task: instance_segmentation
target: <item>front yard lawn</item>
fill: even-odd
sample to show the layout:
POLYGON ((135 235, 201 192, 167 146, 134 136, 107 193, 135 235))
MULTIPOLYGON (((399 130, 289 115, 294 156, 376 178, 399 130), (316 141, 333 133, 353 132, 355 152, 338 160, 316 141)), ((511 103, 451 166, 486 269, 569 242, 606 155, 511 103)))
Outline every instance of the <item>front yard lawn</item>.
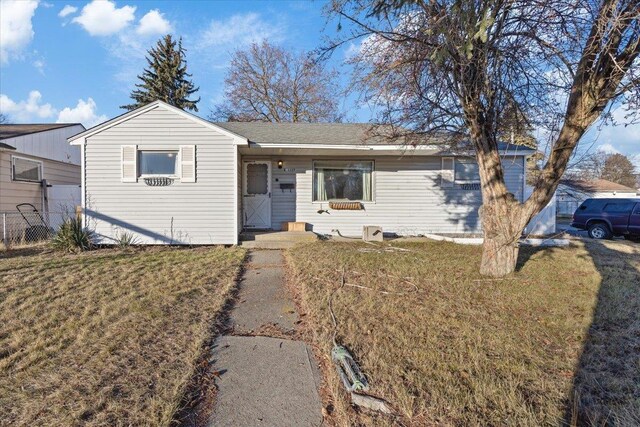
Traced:
POLYGON ((98 250, 77 255, 64 255, 39 248, 0 253, 0 425, 168 425, 177 409, 205 343, 211 337, 216 317, 231 294, 235 277, 244 258, 244 251, 240 249, 206 248, 193 249, 159 248, 123 250, 98 250))
POLYGON ((622 242, 592 242, 564 248, 544 249, 522 248, 519 270, 508 278, 493 280, 479 276, 480 248, 443 242, 393 243, 411 251, 378 252, 374 246, 360 243, 319 242, 297 247, 287 255, 306 320, 305 329, 317 348, 326 377, 325 402, 332 422, 339 425, 377 425, 393 423, 395 419, 355 412, 349 405, 329 357, 333 327, 327 305, 331 295, 338 324, 336 339, 350 349, 370 381, 372 394, 385 398, 394 406, 403 425, 557 425, 572 421, 580 425, 638 425, 640 418, 640 246, 622 242), (344 270, 345 287, 340 287, 344 270))

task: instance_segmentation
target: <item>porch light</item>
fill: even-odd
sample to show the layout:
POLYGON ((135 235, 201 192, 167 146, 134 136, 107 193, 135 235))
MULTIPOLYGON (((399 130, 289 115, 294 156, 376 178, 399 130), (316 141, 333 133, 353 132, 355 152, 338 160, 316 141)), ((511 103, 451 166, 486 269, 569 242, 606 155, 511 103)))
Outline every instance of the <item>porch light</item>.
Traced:
POLYGON ((283 167, 283 160, 278 160, 277 163, 278 169, 282 169, 283 167))

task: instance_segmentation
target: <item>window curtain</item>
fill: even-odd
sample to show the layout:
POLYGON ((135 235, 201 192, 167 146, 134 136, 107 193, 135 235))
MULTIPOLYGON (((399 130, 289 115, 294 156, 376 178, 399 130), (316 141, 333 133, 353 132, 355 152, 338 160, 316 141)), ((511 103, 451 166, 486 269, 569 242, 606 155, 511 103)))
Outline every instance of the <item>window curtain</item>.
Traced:
POLYGON ((363 181, 362 185, 363 191, 363 201, 372 201, 372 196, 371 192, 372 190, 372 173, 370 169, 364 168, 362 170, 362 177, 363 181))
POLYGON ((315 191, 316 195, 315 200, 322 201, 327 201, 327 195, 325 185, 325 174, 323 168, 317 168, 315 171, 316 178, 315 187, 315 191))

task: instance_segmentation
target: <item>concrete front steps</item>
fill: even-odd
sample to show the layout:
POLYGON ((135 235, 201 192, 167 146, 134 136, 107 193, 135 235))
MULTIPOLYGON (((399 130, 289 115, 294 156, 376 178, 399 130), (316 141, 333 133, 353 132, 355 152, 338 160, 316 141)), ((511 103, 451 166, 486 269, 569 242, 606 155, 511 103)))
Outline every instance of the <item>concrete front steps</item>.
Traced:
POLYGON ((317 240, 317 235, 309 231, 243 231, 240 235, 240 246, 251 249, 290 249, 298 243, 304 242, 308 242, 317 240))

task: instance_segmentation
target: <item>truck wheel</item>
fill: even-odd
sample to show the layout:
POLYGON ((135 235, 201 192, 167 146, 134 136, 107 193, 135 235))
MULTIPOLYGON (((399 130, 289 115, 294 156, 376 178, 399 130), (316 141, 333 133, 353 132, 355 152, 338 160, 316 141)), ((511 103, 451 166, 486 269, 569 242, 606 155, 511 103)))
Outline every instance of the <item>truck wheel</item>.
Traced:
POLYGON ((607 225, 603 223, 596 223, 589 226, 588 231, 589 237, 596 239, 609 239, 613 236, 607 225))

